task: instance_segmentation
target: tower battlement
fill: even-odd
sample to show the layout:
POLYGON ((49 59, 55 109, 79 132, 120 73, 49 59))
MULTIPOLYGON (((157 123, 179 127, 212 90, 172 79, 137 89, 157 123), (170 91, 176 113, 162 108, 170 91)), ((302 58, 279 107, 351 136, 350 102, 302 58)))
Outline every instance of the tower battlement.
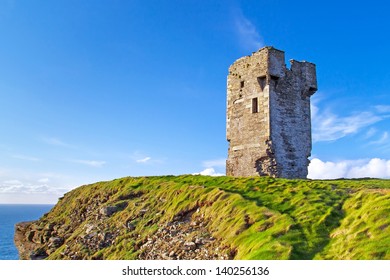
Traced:
POLYGON ((239 59, 230 66, 227 82, 227 124, 226 131, 229 144, 228 157, 226 164, 226 174, 232 176, 251 176, 255 175, 291 178, 306 178, 311 146, 310 96, 316 92, 317 84, 315 64, 309 62, 290 60, 291 68, 286 68, 284 52, 271 47, 264 47, 251 55, 239 59))

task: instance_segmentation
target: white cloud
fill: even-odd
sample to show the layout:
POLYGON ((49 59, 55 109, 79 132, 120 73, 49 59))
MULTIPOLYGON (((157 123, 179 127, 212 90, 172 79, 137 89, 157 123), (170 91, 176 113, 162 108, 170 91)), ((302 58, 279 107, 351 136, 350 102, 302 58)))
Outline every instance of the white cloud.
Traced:
POLYGON ((68 191, 68 189, 50 186, 45 183, 33 182, 17 180, 6 180, 0 183, 0 203, 11 204, 17 203, 32 204, 53 204, 57 202, 59 197, 63 196, 64 193, 68 191))
POLYGON ((92 167, 101 167, 107 163, 104 161, 88 160, 71 160, 71 162, 77 163, 85 165, 92 167))
POLYGON ((15 187, 22 185, 21 181, 14 179, 10 180, 7 180, 2 183, 6 186, 14 186, 12 187, 17 186, 15 187))
POLYGON ((5 194, 35 194, 39 193, 44 194, 55 194, 59 195, 66 191, 65 189, 60 189, 48 186, 46 183, 36 182, 26 182, 28 181, 23 182, 19 180, 6 180, 2 182, 0 182, 0 193, 5 194))
POLYGON ((381 159, 377 158, 370 159, 348 160, 343 160, 334 162, 332 161, 327 161, 325 162, 317 158, 312 159, 308 169, 309 171, 308 178, 315 179, 325 179, 348 178, 360 178, 364 177, 381 178, 390 178, 390 160, 381 159))
POLYGON ((40 183, 47 183, 51 180, 48 178, 42 178, 37 181, 40 183))
POLYGON ((198 173, 194 173, 193 175, 197 175, 214 176, 223 176, 226 174, 216 172, 214 168, 206 168, 206 169, 198 173))
POLYGON ((254 24, 248 19, 243 15, 242 11, 237 11, 235 14, 234 23, 235 31, 237 35, 239 41, 242 47, 246 49, 246 50, 255 51, 264 46, 263 40, 254 24))
POLYGON ((347 116, 340 116, 333 113, 329 110, 323 112, 314 104, 311 105, 312 115, 312 127, 313 133, 312 137, 314 142, 327 141, 332 141, 337 140, 351 134, 355 134, 364 128, 374 124, 384 119, 385 117, 370 111, 358 112, 351 114, 347 116))
POLYGON ((3 182, 0 186, 0 193, 9 193, 26 194, 41 193, 45 193, 45 195, 48 191, 48 187, 45 185, 25 185, 21 183, 19 184, 8 184, 7 182, 3 182))
POLYGON ((365 164, 360 166, 353 166, 349 172, 348 177, 355 178, 363 176, 365 177, 384 178, 390 178, 390 160, 386 160, 377 158, 372 158, 374 159, 369 160, 369 162, 365 164))
POLYGON ((1 166, 0 169, 0 203, 11 204, 17 203, 32 204, 55 204, 61 196, 72 188, 84 184, 85 182, 76 181, 75 179, 67 175, 47 172, 38 172, 29 170, 17 169, 8 169, 1 173, 1 166))
POLYGON ((198 175, 215 176, 223 176, 226 174, 217 171, 221 169, 225 170, 226 163, 226 159, 224 158, 219 158, 221 159, 216 159, 204 161, 202 164, 202 165, 205 169, 198 173, 194 173, 194 175, 198 175))
POLYGON ((145 157, 141 159, 137 159, 136 162, 139 163, 145 163, 150 161, 151 159, 151 157, 145 157))

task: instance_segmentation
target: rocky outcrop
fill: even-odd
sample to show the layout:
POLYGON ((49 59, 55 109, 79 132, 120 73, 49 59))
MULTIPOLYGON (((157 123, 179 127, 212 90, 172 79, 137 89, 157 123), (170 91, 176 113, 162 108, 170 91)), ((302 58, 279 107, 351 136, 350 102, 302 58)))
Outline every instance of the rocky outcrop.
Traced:
POLYGON ((34 248, 35 250, 38 246, 32 240, 35 232, 30 229, 30 225, 34 222, 23 222, 15 225, 15 229, 14 242, 19 252, 19 258, 22 259, 34 259, 33 256, 34 248))
POLYGON ((63 244, 66 237, 67 236, 62 233, 66 233, 66 229, 57 225, 50 223, 43 225, 37 221, 33 221, 29 222, 24 222, 16 224, 15 229, 14 242, 19 252, 19 259, 30 259, 34 260, 47 258, 48 256, 63 244))
POLYGON ((207 223, 202 216, 193 217, 193 213, 192 211, 184 215, 176 216, 173 221, 159 227, 159 228, 155 234, 147 239, 147 242, 141 245, 142 252, 139 259, 154 260, 160 259, 171 260, 223 260, 232 259, 235 253, 226 246, 221 245, 220 241, 213 237, 206 227, 207 223))
MULTIPOLYGON (((168 259, 173 260, 178 259, 182 260, 199 259, 233 259, 234 251, 213 236, 207 228, 208 222, 200 212, 200 207, 185 212, 181 212, 174 216, 170 222, 155 223, 154 219, 149 219, 152 214, 147 208, 141 208, 136 215, 130 217, 123 223, 113 222, 124 208, 128 205, 128 201, 123 201, 114 205, 105 205, 106 199, 102 200, 96 198, 91 200, 84 209, 75 208, 70 215, 70 223, 59 223, 45 217, 37 221, 18 223, 15 228, 15 243, 19 251, 20 259, 67 259, 71 260, 88 259, 101 259, 105 258, 98 252, 104 249, 115 249, 119 242, 125 238, 134 243, 133 250, 138 251, 137 258, 148 260, 168 259), (142 235, 143 230, 139 224, 143 220, 147 221, 146 226, 156 226, 156 230, 146 235, 142 235)), ((132 197, 126 197, 130 201, 132 197)), ((161 213, 156 215, 161 216, 161 213)))

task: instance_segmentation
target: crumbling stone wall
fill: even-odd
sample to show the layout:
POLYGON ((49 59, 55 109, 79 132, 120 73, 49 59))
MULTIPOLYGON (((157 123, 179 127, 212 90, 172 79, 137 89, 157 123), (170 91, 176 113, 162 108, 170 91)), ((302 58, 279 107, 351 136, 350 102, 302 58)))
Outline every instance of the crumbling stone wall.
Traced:
POLYGON ((310 97, 317 89, 316 72, 315 65, 306 61, 300 62, 291 60, 291 69, 286 69, 284 52, 271 47, 265 47, 249 56, 243 57, 234 62, 229 69, 227 85, 227 139, 229 143, 228 158, 226 164, 226 174, 232 176, 251 176, 255 175, 291 178, 306 178, 307 174, 308 158, 311 152, 311 136, 310 97))

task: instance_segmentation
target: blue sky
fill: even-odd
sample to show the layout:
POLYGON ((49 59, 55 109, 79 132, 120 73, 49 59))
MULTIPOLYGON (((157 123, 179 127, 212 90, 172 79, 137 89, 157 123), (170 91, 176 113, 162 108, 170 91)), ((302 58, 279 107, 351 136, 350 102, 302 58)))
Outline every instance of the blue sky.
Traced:
POLYGON ((268 44, 285 51, 287 66, 289 59, 306 60, 317 64, 318 91, 312 98, 312 119, 313 147, 309 178, 365 177, 390 178, 390 71, 389 4, 385 1, 358 2, 351 5, 349 1, 240 1, 236 0, 218 1, 172 0, 166 1, 114 0, 88 1, 0 0, 0 203, 55 203, 62 194, 82 184, 128 176, 175 174, 223 174, 227 150, 225 131, 226 81, 228 67, 237 59, 268 44))

